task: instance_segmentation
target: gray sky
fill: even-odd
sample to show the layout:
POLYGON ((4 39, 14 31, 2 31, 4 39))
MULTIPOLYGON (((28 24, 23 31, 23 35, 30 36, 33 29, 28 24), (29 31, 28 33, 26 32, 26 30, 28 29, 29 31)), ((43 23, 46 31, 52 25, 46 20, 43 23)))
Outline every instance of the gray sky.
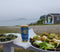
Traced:
POLYGON ((60 0, 0 0, 0 20, 7 20, 12 19, 25 18, 38 18, 42 15, 50 13, 60 13, 60 0))

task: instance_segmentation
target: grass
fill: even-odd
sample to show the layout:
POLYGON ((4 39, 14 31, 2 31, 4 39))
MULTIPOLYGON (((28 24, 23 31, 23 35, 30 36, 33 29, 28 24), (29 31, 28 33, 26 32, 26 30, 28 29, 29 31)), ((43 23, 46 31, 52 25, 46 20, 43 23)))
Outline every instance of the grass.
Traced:
POLYGON ((60 24, 33 24, 28 26, 35 26, 46 25, 60 25, 60 24))
POLYGON ((0 48, 0 52, 3 52, 3 50, 4 49, 0 48))
POLYGON ((5 29, 0 29, 0 34, 3 33, 18 33, 18 31, 17 30, 5 29))
MULTIPOLYGON (((0 34, 5 33, 19 33, 18 30, 14 30, 8 29, 0 29, 0 34)), ((34 51, 22 49, 20 48, 15 48, 14 51, 17 52, 34 52, 34 51)), ((3 48, 1 44, 0 47, 0 52, 3 52, 3 48)))

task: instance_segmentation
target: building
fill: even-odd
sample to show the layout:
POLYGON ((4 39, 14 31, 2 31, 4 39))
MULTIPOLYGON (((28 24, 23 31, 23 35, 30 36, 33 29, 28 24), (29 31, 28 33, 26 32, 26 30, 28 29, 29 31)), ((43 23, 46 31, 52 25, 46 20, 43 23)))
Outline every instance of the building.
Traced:
POLYGON ((60 23, 60 14, 54 13, 50 13, 52 14, 45 15, 45 24, 55 24, 60 23))

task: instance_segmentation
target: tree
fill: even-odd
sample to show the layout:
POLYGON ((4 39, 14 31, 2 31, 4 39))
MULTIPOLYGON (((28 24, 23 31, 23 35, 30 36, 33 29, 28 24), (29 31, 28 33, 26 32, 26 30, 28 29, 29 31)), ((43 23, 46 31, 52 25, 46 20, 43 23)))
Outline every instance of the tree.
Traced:
POLYGON ((45 18, 45 15, 41 15, 43 16, 40 16, 40 20, 41 19, 45 18))
POLYGON ((45 18, 41 19, 36 22, 37 25, 42 24, 43 24, 43 21, 45 21, 45 18))

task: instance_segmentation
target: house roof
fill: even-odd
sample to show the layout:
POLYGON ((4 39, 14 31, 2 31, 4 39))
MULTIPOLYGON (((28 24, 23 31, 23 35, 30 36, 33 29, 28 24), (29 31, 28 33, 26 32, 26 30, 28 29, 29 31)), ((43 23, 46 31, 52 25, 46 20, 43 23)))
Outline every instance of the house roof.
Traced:
POLYGON ((50 15, 60 15, 60 13, 50 13, 50 15))

